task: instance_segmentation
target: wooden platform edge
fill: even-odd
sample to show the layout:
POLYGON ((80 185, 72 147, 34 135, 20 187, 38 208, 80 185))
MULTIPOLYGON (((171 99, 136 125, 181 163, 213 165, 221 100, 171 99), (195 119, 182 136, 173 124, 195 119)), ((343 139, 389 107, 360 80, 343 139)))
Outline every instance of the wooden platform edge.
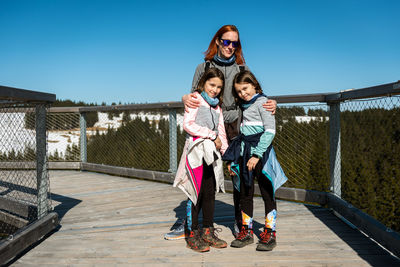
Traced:
MULTIPOLYGON (((0 162, 0 170, 10 170, 14 171, 19 170, 35 170, 36 168, 36 162, 34 161, 18 161, 14 162, 0 162)), ((78 170, 82 167, 80 162, 65 162, 49 161, 48 164, 48 169, 53 170, 78 170)))
POLYGON ((353 206, 344 200, 331 193, 327 193, 327 203, 328 207, 334 210, 359 229, 395 255, 400 258, 400 234, 387 227, 369 215, 365 213, 357 208, 353 206))
POLYGON ((103 173, 116 175, 121 176, 138 178, 147 180, 163 182, 169 183, 173 183, 175 175, 174 173, 163 172, 146 170, 136 169, 134 168, 120 167, 91 163, 81 163, 81 171, 90 171, 103 173))
POLYGON ((30 246, 37 242, 41 239, 47 234, 56 228, 59 224, 58 215, 56 212, 51 212, 42 218, 31 224, 21 229, 10 239, 4 240, 0 242, 0 264, 5 264, 10 261, 20 253, 30 246))

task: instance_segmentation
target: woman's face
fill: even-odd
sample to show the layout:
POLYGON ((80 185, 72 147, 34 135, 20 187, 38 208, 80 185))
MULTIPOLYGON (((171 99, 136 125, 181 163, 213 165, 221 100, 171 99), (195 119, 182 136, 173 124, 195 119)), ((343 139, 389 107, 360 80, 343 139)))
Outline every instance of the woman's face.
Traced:
POLYGON ((226 59, 230 58, 235 53, 235 49, 236 49, 232 43, 233 42, 238 42, 239 38, 237 32, 233 31, 229 31, 225 33, 224 33, 219 40, 217 38, 216 42, 218 49, 218 55, 226 59), (224 45, 222 41, 221 43, 221 39, 230 41, 229 45, 225 46, 224 45))
POLYGON ((212 78, 211 78, 206 81, 204 87, 204 91, 212 98, 213 98, 217 97, 220 93, 222 89, 222 82, 220 78, 216 77, 212 78))
POLYGON ((254 85, 250 83, 235 83, 235 89, 239 97, 245 101, 250 101, 255 94, 256 94, 256 90, 254 85))

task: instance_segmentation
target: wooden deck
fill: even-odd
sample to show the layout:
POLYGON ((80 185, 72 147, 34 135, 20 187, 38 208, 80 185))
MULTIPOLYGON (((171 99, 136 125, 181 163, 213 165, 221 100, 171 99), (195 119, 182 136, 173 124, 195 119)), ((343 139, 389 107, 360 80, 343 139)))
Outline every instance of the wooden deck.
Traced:
MULTIPOLYGON (((183 217, 186 199, 182 192, 167 184, 145 181, 89 172, 67 171, 52 171, 50 175, 53 204, 61 219, 61 228, 14 261, 11 266, 183 266, 400 266, 400 261, 393 257, 364 235, 348 226, 329 211, 323 208, 284 201, 278 201, 277 241, 278 245, 272 252, 259 252, 255 250, 256 243, 241 249, 234 248, 214 249, 207 253, 196 253, 187 248, 184 240, 170 241, 163 240, 163 234, 168 232, 178 217, 183 217)), ((229 243, 233 240, 231 229, 233 218, 232 194, 217 194, 215 217, 216 225, 224 231, 219 235, 229 243)), ((258 236, 263 225, 263 202, 258 196, 255 200, 255 234, 258 236)))

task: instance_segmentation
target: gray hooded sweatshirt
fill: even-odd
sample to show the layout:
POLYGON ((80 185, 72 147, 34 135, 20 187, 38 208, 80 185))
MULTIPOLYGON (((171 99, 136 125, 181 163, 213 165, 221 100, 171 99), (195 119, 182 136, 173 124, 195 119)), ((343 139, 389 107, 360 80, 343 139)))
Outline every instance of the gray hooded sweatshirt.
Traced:
MULTIPOLYGON (((239 66, 236 62, 231 65, 220 65, 212 60, 210 62, 210 68, 215 67, 222 71, 224 75, 225 79, 225 83, 223 95, 223 102, 221 106, 223 113, 224 121, 227 123, 231 123, 236 120, 239 116, 240 108, 236 104, 232 93, 233 87, 233 81, 234 77, 240 70, 239 66)), ((194 92, 196 89, 199 81, 202 75, 205 71, 206 61, 197 66, 193 79, 191 92, 194 92)), ((245 64, 244 66, 245 70, 250 70, 245 64)))

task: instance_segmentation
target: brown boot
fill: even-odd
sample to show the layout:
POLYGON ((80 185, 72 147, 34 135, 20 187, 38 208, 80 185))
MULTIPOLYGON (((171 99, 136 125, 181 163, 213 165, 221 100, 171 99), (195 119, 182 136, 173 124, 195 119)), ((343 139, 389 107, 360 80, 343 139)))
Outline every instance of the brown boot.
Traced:
POLYGON ((197 230, 190 231, 189 237, 186 239, 187 243, 187 247, 188 247, 195 251, 200 252, 207 252, 211 249, 210 248, 207 242, 206 242, 201 238, 201 234, 199 229, 195 229, 197 230))
POLYGON ((208 228, 203 228, 202 239, 206 242, 211 246, 217 248, 225 248, 227 247, 227 243, 223 240, 217 237, 216 232, 220 232, 221 230, 222 229, 211 227, 208 228))

